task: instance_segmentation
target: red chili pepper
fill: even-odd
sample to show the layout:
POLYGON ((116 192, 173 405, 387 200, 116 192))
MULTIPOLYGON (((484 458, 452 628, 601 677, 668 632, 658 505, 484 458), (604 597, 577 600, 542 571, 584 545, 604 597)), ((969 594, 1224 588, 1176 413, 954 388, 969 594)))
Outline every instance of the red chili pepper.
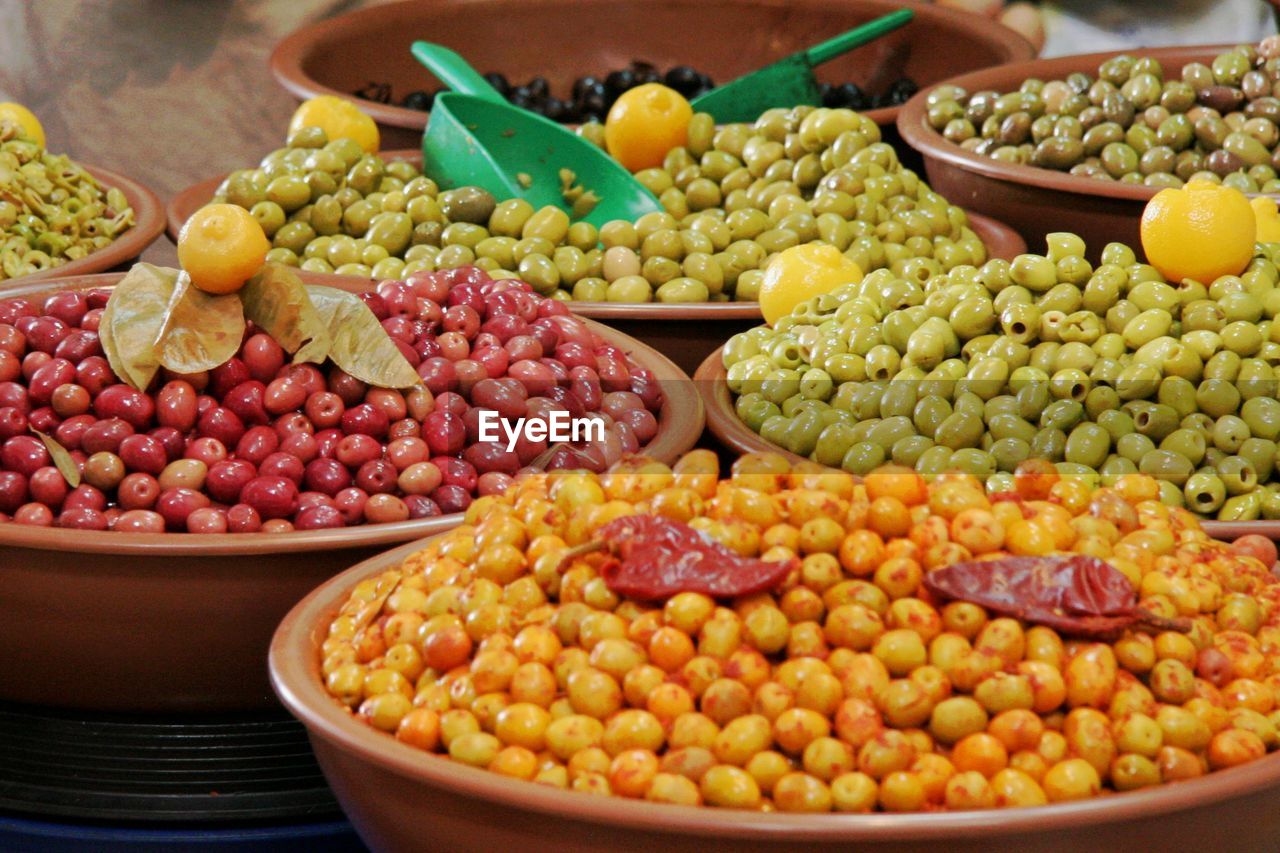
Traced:
POLYGON ((1138 607, 1136 592, 1127 577, 1109 564, 1090 556, 1011 557, 995 560, 957 563, 925 574, 924 584, 929 591, 945 599, 956 599, 981 605, 993 611, 1052 628, 1066 634, 1099 638, 1113 636, 1134 625, 1145 624, 1165 630, 1189 631, 1191 625, 1187 620, 1162 618, 1138 607))
POLYGON ((616 519, 597 530, 598 539, 572 550, 567 558, 607 547, 612 553, 599 572, 612 592, 639 600, 665 599, 680 592, 697 592, 718 598, 742 596, 770 589, 781 583, 798 564, 798 560, 766 561, 743 557, 686 524, 659 516, 636 515, 616 519))

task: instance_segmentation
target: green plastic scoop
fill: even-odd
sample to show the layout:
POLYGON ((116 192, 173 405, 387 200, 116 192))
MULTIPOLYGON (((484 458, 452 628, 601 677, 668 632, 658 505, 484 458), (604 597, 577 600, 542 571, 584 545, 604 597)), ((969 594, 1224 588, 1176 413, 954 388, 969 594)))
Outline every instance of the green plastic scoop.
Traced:
POLYGON ((632 221, 644 214, 664 210, 656 198, 615 160, 598 147, 555 122, 512 105, 456 52, 437 44, 417 40, 412 46, 413 55, 453 91, 439 94, 434 101, 422 145, 424 172, 444 188, 471 185, 486 189, 499 200, 521 197, 537 208, 553 204, 572 214, 574 205, 565 199, 561 170, 571 170, 582 193, 592 192, 599 200, 584 214, 581 200, 576 218, 598 226, 617 218, 632 221))
POLYGON ((691 103, 694 111, 710 113, 718 123, 752 122, 768 109, 801 105, 821 106, 820 87, 811 70, 815 67, 905 25, 913 19, 913 11, 902 9, 878 18, 739 78, 695 98, 691 103))

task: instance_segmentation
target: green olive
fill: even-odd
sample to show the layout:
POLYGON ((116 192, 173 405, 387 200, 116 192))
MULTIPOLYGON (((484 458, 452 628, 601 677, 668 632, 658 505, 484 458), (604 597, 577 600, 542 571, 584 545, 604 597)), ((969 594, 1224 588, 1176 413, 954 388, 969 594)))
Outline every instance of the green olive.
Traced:
POLYGON ((1193 464, 1185 457, 1170 451, 1155 449, 1144 453, 1138 462, 1139 470, 1143 473, 1160 480, 1168 481, 1180 486, 1184 485, 1194 471, 1193 464))
POLYGON ((1184 495, 1187 506, 1197 513, 1206 514, 1214 513, 1222 506, 1226 499, 1226 488, 1224 483, 1215 472, 1207 470, 1194 473, 1187 480, 1184 487, 1184 495))

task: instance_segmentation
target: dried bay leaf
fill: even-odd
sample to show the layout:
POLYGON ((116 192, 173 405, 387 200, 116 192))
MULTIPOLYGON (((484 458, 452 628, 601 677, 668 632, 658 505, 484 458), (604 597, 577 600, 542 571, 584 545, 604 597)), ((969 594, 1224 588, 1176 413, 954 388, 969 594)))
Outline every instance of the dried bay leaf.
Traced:
POLYGON ((239 295, 235 293, 221 295, 209 294, 193 286, 188 275, 184 272, 177 277, 176 285, 166 310, 166 321, 159 340, 159 361, 166 368, 181 373, 196 373, 214 368, 226 362, 235 355, 245 334, 245 319, 239 295))
POLYGON ((307 285, 305 289, 329 333, 330 342, 328 355, 342 370, 368 384, 386 388, 406 388, 421 384, 421 378, 401 353, 374 314, 357 295, 331 287, 307 285))
POLYGON ((327 327, 314 306, 302 281, 289 267, 279 264, 268 264, 244 286, 240 293, 245 316, 276 341, 285 351, 294 354, 293 363, 313 362, 320 363, 327 357, 330 347, 330 335, 327 327))
POLYGON ((55 467, 62 475, 68 484, 73 488, 79 487, 81 480, 81 476, 74 460, 67 449, 51 436, 38 430, 30 430, 39 438, 49 452, 55 467))
POLYGON ((158 343, 165 326, 168 306, 177 284, 178 271, 145 263, 137 263, 113 290, 100 322, 99 338, 109 363, 119 379, 138 390, 145 390, 160 367, 158 343))

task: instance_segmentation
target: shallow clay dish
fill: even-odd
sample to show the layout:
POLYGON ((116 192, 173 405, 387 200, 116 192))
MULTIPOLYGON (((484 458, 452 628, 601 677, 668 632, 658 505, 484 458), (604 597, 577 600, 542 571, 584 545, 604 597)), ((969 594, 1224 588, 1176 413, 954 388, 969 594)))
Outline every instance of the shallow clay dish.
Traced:
MULTIPOLYGON (((328 93, 349 97, 372 82, 390 84, 397 100, 412 91, 441 85, 410 56, 409 48, 414 39, 428 39, 455 49, 482 72, 501 71, 518 84, 539 75, 547 78, 554 93, 567 94, 575 78, 621 69, 634 59, 650 61, 662 69, 688 63, 722 83, 903 6, 915 11, 915 20, 909 26, 819 68, 818 78, 832 82, 852 81, 876 94, 904 75, 924 87, 959 72, 1033 58, 1035 49, 1017 33, 984 18, 913 0, 607 0, 472 0, 428 3, 411 0, 356 11, 305 27, 280 42, 269 61, 277 81, 300 99, 328 93)), ((427 113, 367 100, 354 99, 380 126, 385 148, 419 145, 427 113)), ((867 112, 878 123, 892 127, 897 107, 867 112)))
MULTIPOLYGON (((268 534, 142 534, 69 530, 0 524, 0 700, 105 710, 243 709, 272 704, 263 657, 274 627, 297 599, 341 570, 388 547, 446 530, 461 522, 460 513, 428 519, 339 529, 268 534)), ((593 330, 654 372, 665 394, 657 436, 642 452, 671 463, 695 444, 703 429, 703 406, 686 375, 654 350, 607 327, 592 323, 593 330)), ((111 286, 121 275, 101 275, 39 283, 0 296, 45 295, 58 290, 111 286)))
MULTIPOLYGON (((666 305, 650 303, 569 302, 573 313, 600 321, 657 349, 689 375, 696 370, 708 353, 720 346, 732 335, 760 324, 762 317, 757 302, 743 302, 666 305)), ((984 215, 969 213, 969 224, 992 256, 1010 260, 1027 250, 1027 244, 1013 228, 984 215)), ((175 242, 183 224, 197 210, 210 201, 222 178, 212 178, 189 187, 174 196, 167 205, 168 233, 175 242)), ((361 287, 368 288, 369 280, 346 276, 307 273, 308 278, 317 282, 350 289, 353 282, 362 282, 361 287)), ((421 162, 420 152, 402 150, 384 152, 386 159, 421 162)))
MULTIPOLYGON (((1015 227, 1035 253, 1045 251, 1044 235, 1057 231, 1072 231, 1085 239, 1091 256, 1095 261, 1107 242, 1125 242, 1141 254, 1139 228, 1143 208, 1158 189, 1071 175, 1067 173, 1020 164, 1007 164, 965 150, 950 142, 927 123, 927 88, 902 107, 897 124, 902 140, 922 154, 929 185, 954 204, 996 218, 1015 227)), ((1120 52, 1108 52, 1015 63, 960 75, 944 82, 969 91, 993 90, 1003 93, 1016 91, 1024 79, 1035 77, 1048 82, 1081 70, 1096 78, 1099 64, 1120 52)), ((1126 50, 1126 54, 1159 59, 1167 77, 1179 76, 1183 65, 1192 62, 1209 62, 1231 45, 1126 50)))
POLYGON ((1273 851, 1280 834, 1280 810, 1274 807, 1280 784, 1280 754, 1190 781, 1085 801, 1032 808, 924 814, 800 815, 658 805, 624 798, 590 796, 508 778, 418 751, 358 721, 325 692, 320 672, 320 649, 329 623, 355 584, 397 565, 420 545, 410 544, 369 560, 325 583, 299 603, 284 620, 271 643, 269 664, 273 686, 284 705, 307 726, 319 762, 343 809, 371 850, 419 851, 429 838, 432 848, 540 851, 709 851, 849 850, 905 853, 917 851, 1042 853, 1093 850, 1121 853, 1156 850, 1273 851), (1230 844, 1223 845, 1223 831, 1230 831, 1230 844))
MULTIPOLYGON (((732 395, 727 383, 727 373, 721 359, 721 354, 718 350, 707 357, 693 375, 695 384, 704 404, 707 430, 725 447, 739 454, 766 452, 780 454, 793 463, 810 461, 767 441, 743 423, 734 410, 732 395)), ((1200 523, 1209 535, 1219 540, 1230 541, 1247 534, 1260 534, 1280 543, 1280 521, 1247 521, 1233 522, 1204 520, 1200 523)))
POLYGON ((0 280, 0 298, 11 294, 15 288, 36 281, 106 272, 122 268, 129 262, 137 258, 165 230, 166 212, 159 197, 144 185, 118 173, 93 166, 83 165, 84 169, 92 175, 104 189, 119 188, 124 194, 135 214, 135 224, 109 245, 80 259, 30 275, 0 280))

